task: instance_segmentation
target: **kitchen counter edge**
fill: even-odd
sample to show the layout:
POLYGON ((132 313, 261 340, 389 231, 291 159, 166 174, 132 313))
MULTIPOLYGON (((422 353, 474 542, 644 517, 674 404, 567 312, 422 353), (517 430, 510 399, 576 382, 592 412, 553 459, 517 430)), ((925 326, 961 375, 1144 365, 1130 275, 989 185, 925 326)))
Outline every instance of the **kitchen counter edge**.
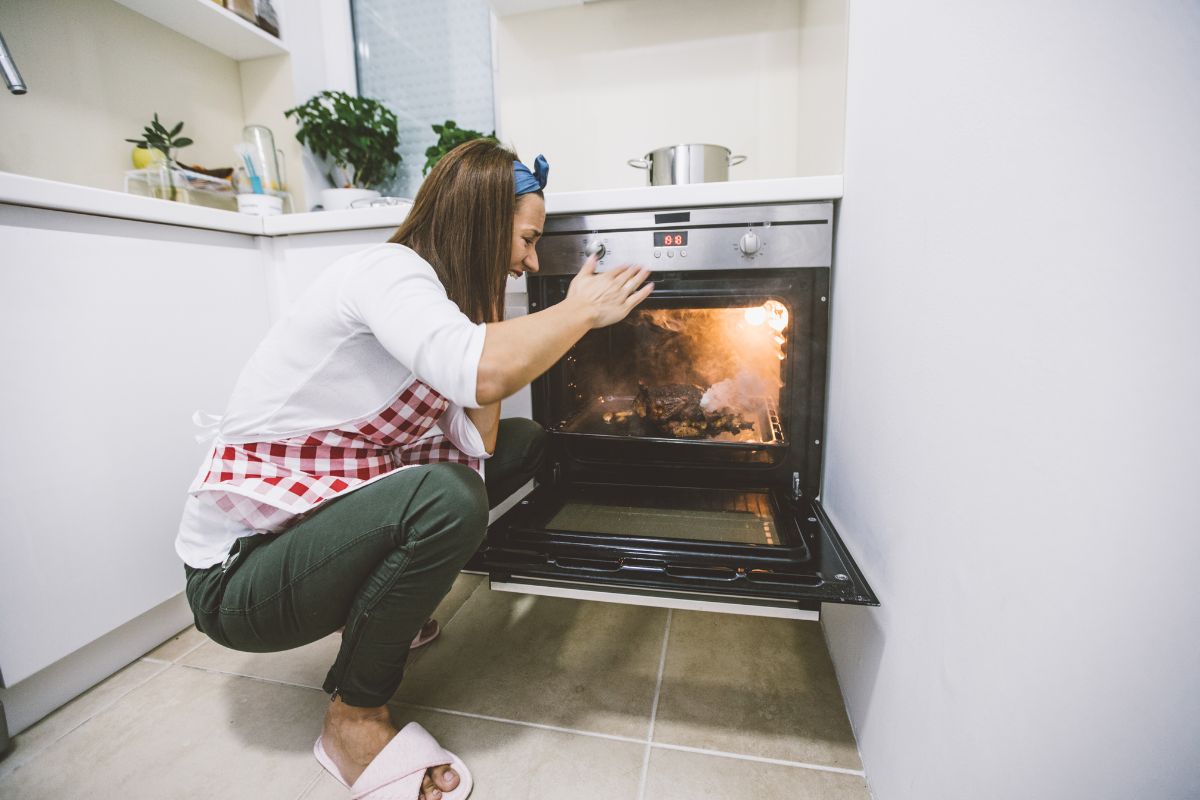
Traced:
MULTIPOLYGON (((260 217, 4 172, 0 172, 0 204, 18 205, 250 235, 275 236, 393 227, 400 225, 407 213, 407 206, 302 213, 270 217, 260 217)), ((546 193, 547 214, 587 213, 673 207, 840 199, 843 191, 842 175, 821 176, 551 193, 546 193)))

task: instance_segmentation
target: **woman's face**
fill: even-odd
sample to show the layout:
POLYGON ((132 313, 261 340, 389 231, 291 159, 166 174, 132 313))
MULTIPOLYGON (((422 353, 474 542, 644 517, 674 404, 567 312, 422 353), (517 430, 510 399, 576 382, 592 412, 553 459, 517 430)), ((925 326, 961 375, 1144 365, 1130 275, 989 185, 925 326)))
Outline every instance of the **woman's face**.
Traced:
POLYGON ((519 277, 525 272, 537 272, 539 268, 535 246, 542 233, 545 221, 545 206, 543 198, 533 193, 518 196, 516 203, 513 230, 513 240, 509 271, 510 276, 519 277))

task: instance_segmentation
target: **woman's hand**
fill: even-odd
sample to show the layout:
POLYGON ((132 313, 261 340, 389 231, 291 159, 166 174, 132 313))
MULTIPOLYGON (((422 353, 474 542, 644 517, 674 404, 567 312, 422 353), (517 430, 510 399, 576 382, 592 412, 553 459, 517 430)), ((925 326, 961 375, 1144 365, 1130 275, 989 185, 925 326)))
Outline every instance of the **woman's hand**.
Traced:
POLYGON ((644 283, 651 273, 646 268, 623 265, 602 273, 596 273, 597 257, 590 256, 568 287, 567 300, 576 304, 586 315, 591 328, 599 328, 613 324, 623 319, 654 290, 653 283, 644 283))
MULTIPOLYGON (((509 396, 547 370, 591 329, 610 325, 621 320, 653 291, 653 283, 642 285, 651 272, 642 268, 624 266, 599 274, 595 270, 597 258, 588 259, 570 285, 565 300, 538 312, 486 325, 486 334, 476 379, 476 402, 483 407, 509 396)), ((480 415, 471 419, 486 427, 490 418, 480 415)))

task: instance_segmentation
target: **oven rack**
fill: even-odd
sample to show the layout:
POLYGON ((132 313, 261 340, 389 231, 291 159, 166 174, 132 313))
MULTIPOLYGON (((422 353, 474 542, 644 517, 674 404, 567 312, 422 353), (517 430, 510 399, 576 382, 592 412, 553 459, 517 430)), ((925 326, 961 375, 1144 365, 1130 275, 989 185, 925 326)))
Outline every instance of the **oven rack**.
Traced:
POLYGON ((657 443, 750 450, 782 448, 787 446, 785 432, 776 403, 765 397, 752 398, 758 408, 755 431, 766 432, 768 436, 753 440, 720 439, 711 437, 691 438, 665 436, 634 414, 625 418, 629 421, 618 430, 602 420, 606 413, 632 412, 633 396, 607 396, 594 400, 568 419, 562 420, 550 429, 554 434, 587 440, 657 443))

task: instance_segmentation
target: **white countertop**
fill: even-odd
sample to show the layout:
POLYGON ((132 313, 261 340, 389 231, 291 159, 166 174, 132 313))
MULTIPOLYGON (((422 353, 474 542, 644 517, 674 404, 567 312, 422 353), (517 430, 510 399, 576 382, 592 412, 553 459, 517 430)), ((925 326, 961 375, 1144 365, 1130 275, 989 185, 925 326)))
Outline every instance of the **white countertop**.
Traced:
MULTIPOLYGON (((397 227, 407 214, 407 206, 302 213, 269 217, 260 217, 49 180, 0 172, 0 203, 52 209, 119 218, 254 235, 277 236, 347 230, 397 227)), ((844 185, 841 175, 599 190, 594 191, 546 193, 547 214, 577 213, 728 204, 840 199, 844 185)))

